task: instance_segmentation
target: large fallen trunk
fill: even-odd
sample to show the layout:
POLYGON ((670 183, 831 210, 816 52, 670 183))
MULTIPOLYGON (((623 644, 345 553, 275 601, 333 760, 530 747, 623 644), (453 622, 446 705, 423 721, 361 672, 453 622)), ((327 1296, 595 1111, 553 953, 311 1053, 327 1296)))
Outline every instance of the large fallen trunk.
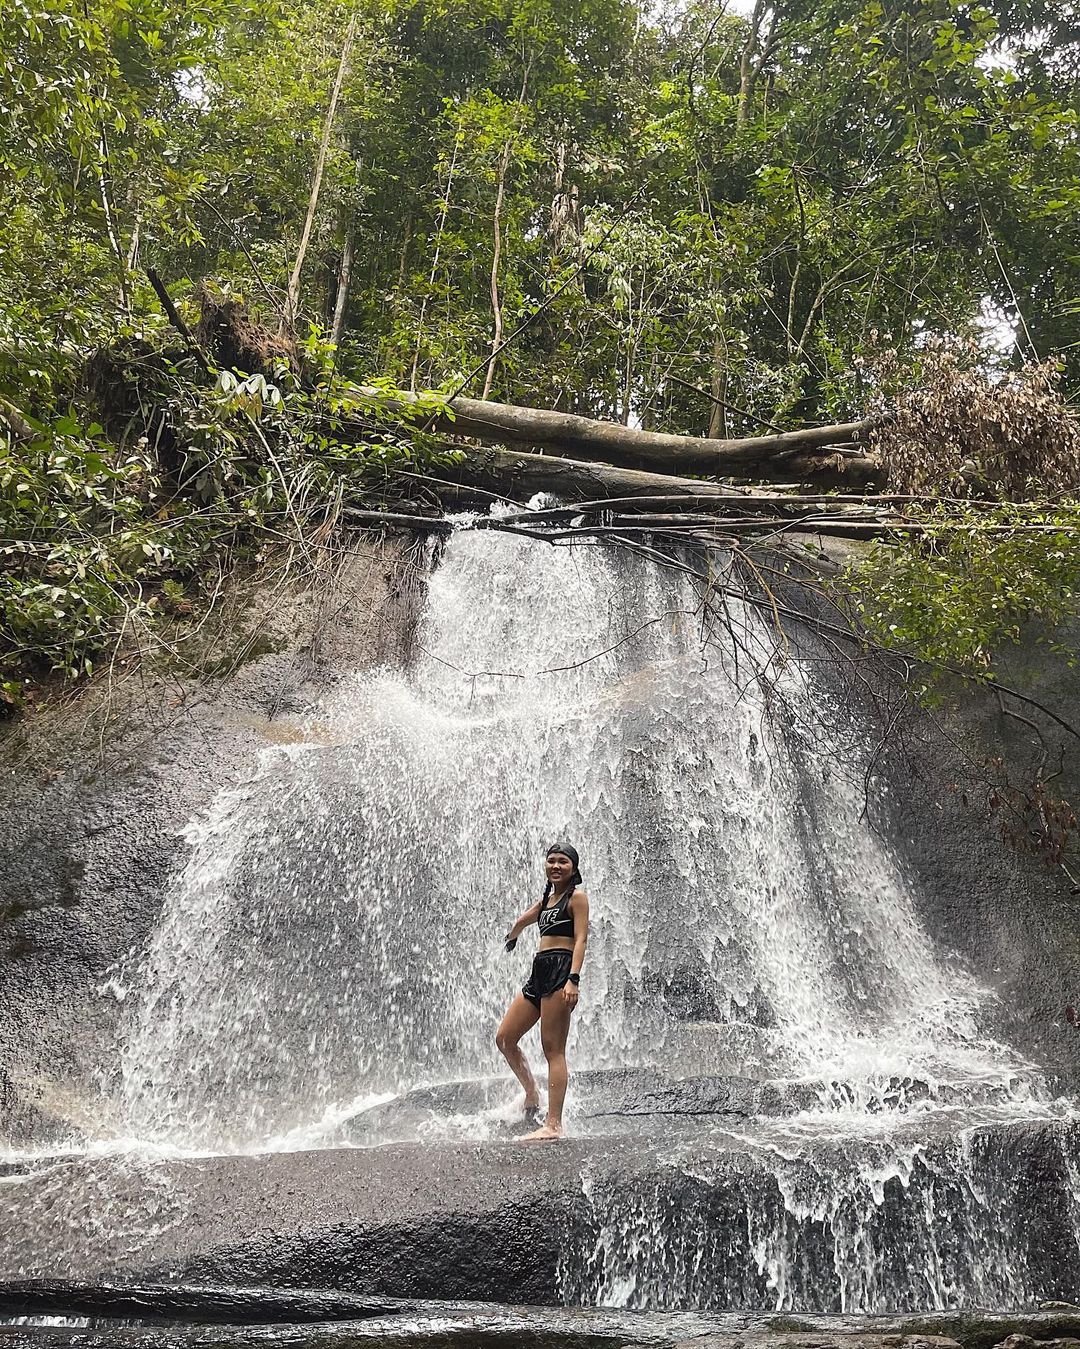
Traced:
MULTIPOLYGON (((477 488, 518 501, 526 501, 537 493, 546 492, 568 501, 663 495, 691 491, 707 497, 739 497, 738 489, 715 483, 612 466, 597 462, 585 462, 551 455, 520 452, 484 446, 466 448, 462 462, 439 469, 446 479, 460 485, 467 497, 469 488, 477 488)), ((442 490, 435 487, 436 495, 442 495, 442 490)))
MULTIPOLYGON (((569 502, 615 498, 661 498, 675 494, 683 498, 689 493, 699 499, 741 498, 745 493, 736 486, 553 456, 486 447, 462 447, 465 456, 459 463, 439 469, 445 485, 431 484, 431 490, 445 500, 470 500, 470 489, 477 489, 480 494, 497 494, 515 501, 526 501, 537 492, 549 492, 569 502)), ((813 480, 824 486, 835 482, 836 470, 830 476, 824 464, 813 480)))
MULTIPOLYGON (((878 466, 856 443, 865 440, 874 423, 867 421, 798 430, 770 436, 735 439, 709 439, 645 431, 570 414, 458 397, 451 402, 452 413, 439 414, 423 422, 428 429, 447 435, 503 444, 533 446, 587 460, 598 460, 626 468, 670 472, 706 473, 721 476, 758 476, 760 470, 802 478, 824 460, 835 473, 838 459, 848 458, 859 463, 852 476, 878 466)), ((395 402, 387 403, 385 392, 367 388, 363 392, 393 410, 395 402)), ((409 413, 414 399, 406 395, 395 404, 409 413)))

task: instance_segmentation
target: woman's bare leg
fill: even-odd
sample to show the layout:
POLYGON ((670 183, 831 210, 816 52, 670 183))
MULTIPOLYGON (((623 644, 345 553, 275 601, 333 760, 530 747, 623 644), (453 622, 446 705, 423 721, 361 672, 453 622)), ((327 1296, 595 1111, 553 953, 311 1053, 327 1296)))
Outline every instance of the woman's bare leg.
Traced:
POLYGON ((518 1045, 522 1036, 536 1024, 541 1014, 531 1002, 520 993, 514 999, 506 1013, 496 1033, 496 1044, 525 1091, 525 1110, 536 1109, 539 1105, 539 1092, 525 1056, 518 1045))
POLYGON ((565 1050, 573 1008, 565 1001, 561 989, 541 1001, 541 1033, 542 1045, 548 1065, 548 1100, 547 1115, 543 1126, 525 1137, 530 1141, 544 1141, 557 1139, 563 1136, 562 1115, 568 1080, 565 1050))

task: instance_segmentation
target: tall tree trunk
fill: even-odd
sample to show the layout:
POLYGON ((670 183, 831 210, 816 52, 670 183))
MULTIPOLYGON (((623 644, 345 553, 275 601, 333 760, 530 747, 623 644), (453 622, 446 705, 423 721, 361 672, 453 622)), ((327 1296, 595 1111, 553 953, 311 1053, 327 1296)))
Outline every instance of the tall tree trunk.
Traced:
MULTIPOLYGON (((635 314, 632 278, 628 286, 627 307, 627 334, 620 393, 619 420, 624 426, 628 426, 632 409, 633 375, 636 362, 637 337, 635 333, 635 314)), ((641 285, 638 297, 638 313, 640 314, 645 281, 645 270, 643 266, 641 285)))
POLYGON ((354 239, 350 221, 344 218, 344 234, 337 283, 337 289, 331 331, 331 341, 335 346, 339 345, 344 327, 347 298, 354 253, 354 239))
POLYGON ((98 170, 98 181, 107 235, 118 265, 118 288, 121 307, 126 311, 130 310, 128 287, 128 275, 126 259, 121 243, 116 215, 110 191, 107 170, 110 164, 108 143, 104 126, 100 128, 98 170))
POLYGON ((412 239, 413 225, 413 212, 411 206, 404 223, 401 246, 398 261, 397 283, 396 289, 399 294, 403 291, 407 273, 408 257, 412 239))
POLYGON ((343 40, 339 63, 324 124, 312 180, 306 216, 296 257, 288 286, 285 309, 279 330, 279 336, 293 331, 299 304, 301 274, 309 244, 319 198, 328 150, 338 103, 356 27, 356 15, 352 15, 343 40))
POLYGON ((493 220, 493 258, 490 277, 490 289, 494 326, 491 348, 481 399, 487 401, 492 387, 497 359, 497 354, 503 338, 503 319, 499 288, 499 272, 501 253, 501 221, 512 143, 508 138, 504 147, 499 166, 498 187, 493 220))
POLYGON ((444 194, 428 285, 428 291, 423 298, 417 328, 416 340, 410 376, 410 390, 415 392, 421 346, 429 296, 434 285, 439 263, 442 241, 448 215, 449 205, 461 141, 460 128, 455 137, 453 152, 448 169, 446 188, 444 194))
POLYGON ((137 214, 134 223, 127 253, 127 271, 130 276, 138 267, 141 232, 141 216, 137 214))
POLYGON ((750 23, 750 30, 740 56, 740 85, 738 99, 737 122, 741 125, 747 121, 757 81, 765 64, 772 52, 777 33, 778 13, 773 9, 767 34, 762 37, 761 26, 769 6, 769 0, 756 0, 750 23))
POLYGON ((714 401, 711 405, 707 434, 710 439, 725 439, 729 435, 726 404, 727 392, 727 375, 724 344, 719 335, 714 343, 712 358, 711 393, 714 401))

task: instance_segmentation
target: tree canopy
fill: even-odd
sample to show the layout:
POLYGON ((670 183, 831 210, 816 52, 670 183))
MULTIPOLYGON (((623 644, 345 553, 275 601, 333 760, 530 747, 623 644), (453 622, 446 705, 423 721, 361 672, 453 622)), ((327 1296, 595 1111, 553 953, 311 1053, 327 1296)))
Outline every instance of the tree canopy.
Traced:
POLYGON ((690 0, 663 13, 623 0, 206 0, 194 5, 163 0, 13 0, 0 19, 0 105, 8 132, 0 156, 0 286, 7 385, 102 336, 160 321, 141 268, 150 262, 179 297, 207 275, 244 292, 259 307, 282 306, 309 200, 313 168, 350 18, 355 21, 302 279, 300 315, 329 331, 338 308, 343 362, 414 387, 437 385, 473 369, 490 351, 497 321, 505 334, 552 297, 574 268, 582 273, 495 363, 487 387, 498 398, 698 432, 726 420, 730 433, 848 415, 861 401, 856 360, 874 331, 909 349, 931 332, 964 332, 988 312, 1015 329, 1021 354, 1064 359, 1072 388, 1080 375, 1075 331, 1080 290, 1080 44, 1062 6, 1004 0, 775 0, 742 15, 713 0, 690 0), (672 378, 724 395, 722 411, 672 378))
POLYGON ((648 5, 631 0, 9 0, 0 13, 0 483, 5 519, 5 639, 15 654, 47 650, 60 669, 84 670, 116 634, 125 586, 150 577, 181 587, 219 537, 240 538, 253 520, 294 518, 291 472, 333 498, 338 480, 397 454, 436 454, 379 431, 365 448, 334 438, 332 381, 340 376, 407 392, 440 389, 692 435, 741 436, 861 417, 881 394, 880 349, 889 351, 894 385, 917 372, 930 342, 972 339, 989 373, 1055 361, 1067 397, 1080 385, 1080 15, 1064 0, 762 0, 735 9, 723 0, 648 5), (97 348, 126 342, 148 361, 175 337, 150 273, 193 324, 199 297, 238 297, 317 374, 293 397, 296 358, 277 385, 235 378, 169 395, 187 430, 182 495, 161 443, 131 440, 87 411, 87 362, 97 348), (263 416, 282 417, 281 390, 296 422, 285 464, 248 451, 243 438, 263 416), (227 503, 228 530, 211 536, 198 513, 227 503))

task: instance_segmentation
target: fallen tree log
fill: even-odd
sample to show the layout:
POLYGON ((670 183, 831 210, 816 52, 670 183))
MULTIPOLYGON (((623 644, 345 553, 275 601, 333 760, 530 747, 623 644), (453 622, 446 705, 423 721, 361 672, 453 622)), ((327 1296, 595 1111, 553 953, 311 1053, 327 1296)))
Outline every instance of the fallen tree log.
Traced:
MULTIPOLYGON (((775 471, 781 463, 787 477, 811 471, 819 459, 870 461, 855 442, 865 439, 875 423, 871 420, 797 430, 768 436, 733 439, 709 439, 641 430, 571 414, 458 397, 451 404, 452 412, 435 414, 424 421, 426 429, 453 437, 464 437, 511 446, 532 446, 587 460, 597 459, 620 467, 666 472, 755 475, 760 468, 775 471)), ((363 397, 377 399, 383 408, 416 418, 419 398, 407 395, 389 400, 384 391, 364 387, 363 397)))
MULTIPOLYGON (((390 470, 390 474, 423 485, 426 508, 487 507, 493 498, 521 506, 537 493, 552 493, 568 504, 477 519, 471 527, 503 530, 550 543, 585 537, 617 539, 649 534, 674 541, 716 543, 748 535, 774 539, 792 534, 866 540, 878 537, 931 536, 956 530, 1002 533, 1059 531, 1061 526, 1041 523, 1037 514, 1033 520, 1004 524, 991 519, 974 526, 969 519, 911 519, 903 507, 926 504, 926 499, 907 496, 838 496, 753 492, 727 485, 485 446, 441 470, 446 477, 434 477, 411 470, 390 470)), ((352 525, 446 534, 454 527, 445 517, 348 508, 343 513, 352 525)))
MULTIPOLYGON (((468 501, 471 487, 486 495, 498 495, 521 503, 539 492, 548 492, 567 501, 641 498, 644 504, 655 505, 659 499, 676 495, 686 500, 688 493, 700 504, 728 498, 739 502, 747 496, 746 490, 735 486, 544 454, 529 453, 486 446, 480 447, 454 447, 465 451, 461 462, 440 468, 443 485, 432 483, 431 492, 445 501, 468 501)), ((824 464, 815 480, 824 485, 831 480, 824 464)))
MULTIPOLYGON (((586 520, 562 524, 542 515, 531 526, 529 514, 511 517, 480 517, 457 525, 447 518, 358 509, 346 506, 342 513, 347 522, 360 528, 447 535, 457 528, 506 532, 549 544, 590 539, 631 540, 642 536, 677 544, 701 544, 724 547, 747 535, 757 536, 755 542, 773 542, 785 536, 817 536, 861 540, 905 534, 911 536, 935 535, 954 527, 971 533, 970 523, 913 522, 886 516, 863 519, 817 513, 789 516, 737 518, 667 515, 617 515, 602 523, 586 520)), ((991 524, 977 527, 986 533, 1059 532, 1059 526, 1034 523, 1015 526, 991 524)))
POLYGON ((860 488, 867 488, 884 481, 885 475, 881 460, 871 454, 827 454, 807 453, 779 459, 774 463, 764 462, 751 470, 732 472, 727 475, 733 481, 760 485, 780 482, 791 487, 801 480, 820 488, 836 487, 849 491, 860 488))
POLYGON ((556 456, 508 450, 489 446, 477 447, 453 446, 465 455, 458 463, 439 467, 443 479, 454 483, 458 490, 432 485, 431 492, 442 499, 468 500, 470 489, 478 489, 486 495, 495 494, 517 502, 525 502, 538 493, 550 493, 567 501, 646 497, 690 491, 710 500, 725 498, 740 499, 744 492, 730 486, 556 456))

